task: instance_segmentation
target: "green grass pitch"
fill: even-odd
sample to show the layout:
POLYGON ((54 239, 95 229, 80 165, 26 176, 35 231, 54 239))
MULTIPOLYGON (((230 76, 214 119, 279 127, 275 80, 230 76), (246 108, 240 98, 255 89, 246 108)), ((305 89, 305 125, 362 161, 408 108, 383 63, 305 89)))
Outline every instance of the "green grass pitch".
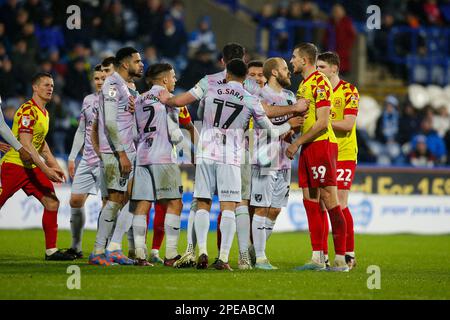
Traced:
MULTIPOLYGON (((176 269, 160 266, 149 268, 126 266, 101 267, 87 265, 87 258, 74 262, 44 262, 44 239, 42 230, 1 231, 0 262, 0 299, 173 299, 177 300, 206 299, 367 299, 450 299, 450 236, 380 235, 356 235, 358 267, 348 273, 310 272, 298 272, 291 270, 306 261, 310 256, 310 247, 308 233, 274 233, 268 244, 267 253, 272 263, 281 269, 273 271, 237 271, 237 242, 233 244, 230 261, 235 272, 211 270, 176 269), (68 277, 67 267, 72 264, 80 265, 81 272, 81 290, 69 290, 66 285, 68 277), (381 271, 381 288, 370 290, 366 285, 371 274, 366 273, 369 265, 378 265, 381 271)), ((88 253, 93 246, 95 232, 89 231, 84 234, 84 253, 88 253)), ((70 244, 70 231, 60 231, 58 242, 61 248, 70 244)), ((214 232, 209 237, 209 251, 211 261, 216 254, 214 232)), ((185 249, 186 232, 182 232, 180 248, 185 249)))

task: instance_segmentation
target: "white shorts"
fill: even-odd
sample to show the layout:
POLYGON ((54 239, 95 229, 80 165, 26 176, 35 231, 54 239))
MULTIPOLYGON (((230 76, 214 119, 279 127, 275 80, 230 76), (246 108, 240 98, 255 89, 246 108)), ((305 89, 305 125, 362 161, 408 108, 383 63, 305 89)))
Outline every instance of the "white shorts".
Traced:
POLYGON ((250 200, 251 186, 251 167, 253 167, 249 164, 241 164, 241 192, 242 200, 250 200))
POLYGON ((119 164, 119 160, 116 154, 108 153, 102 153, 101 156, 103 162, 104 168, 104 176, 106 188, 109 190, 114 190, 123 192, 127 191, 128 182, 133 178, 135 163, 136 153, 127 153, 127 156, 130 161, 132 165, 132 169, 129 175, 125 176, 121 176, 119 164))
POLYGON ((217 187, 218 198, 220 202, 226 201, 233 202, 241 202, 241 177, 240 166, 236 166, 228 164, 222 164, 212 160, 206 159, 202 159, 197 162, 195 177, 194 198, 212 199, 217 187))
POLYGON ((291 178, 291 170, 289 169, 267 172, 261 172, 261 168, 258 166, 252 166, 251 198, 250 205, 255 207, 276 208, 281 208, 286 206, 288 202, 291 178))
POLYGON ((151 164, 153 165, 136 166, 132 192, 132 200, 145 200, 155 202, 153 201, 164 199, 182 199, 183 190, 181 180, 181 173, 178 164, 151 164))
POLYGON ((103 170, 101 162, 94 166, 88 165, 84 159, 81 159, 76 169, 71 189, 71 194, 89 194, 96 195, 100 189, 100 191, 103 198, 108 196, 107 188, 106 188, 103 174, 103 170))

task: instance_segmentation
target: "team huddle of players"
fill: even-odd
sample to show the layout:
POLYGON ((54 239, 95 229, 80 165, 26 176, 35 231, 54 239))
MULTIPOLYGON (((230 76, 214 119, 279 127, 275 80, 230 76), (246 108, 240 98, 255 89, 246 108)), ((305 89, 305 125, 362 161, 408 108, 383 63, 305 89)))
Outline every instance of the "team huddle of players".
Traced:
MULTIPOLYGON (((9 165, 22 166, 25 173, 31 170, 47 188, 43 194, 32 193, 37 182, 27 180, 21 185, 16 183, 0 195, 0 207, 19 187, 36 196, 45 206, 43 221, 48 260, 68 260, 82 257, 81 242, 85 216, 83 207, 88 195, 101 191, 103 201, 94 248, 89 257, 89 264, 108 266, 112 264, 150 266, 156 263, 178 268, 188 267, 209 268, 207 242, 212 198, 217 193, 220 204, 218 235, 219 254, 212 266, 219 270, 230 270, 229 255, 235 233, 238 238, 239 250, 238 269, 276 269, 266 257, 265 248, 282 207, 287 206, 291 176, 291 161, 300 148, 299 167, 299 184, 302 189, 313 251, 311 261, 296 270, 319 270, 346 271, 355 266, 353 222, 346 202, 356 166, 357 149, 355 127, 359 96, 355 87, 339 78, 339 58, 335 53, 327 52, 319 55, 314 44, 304 43, 295 47, 291 61, 293 71, 304 77, 296 95, 287 89, 291 84, 289 67, 283 58, 271 58, 263 62, 243 63, 244 47, 231 42, 223 48, 224 71, 203 77, 190 91, 174 96, 176 76, 171 64, 161 63, 151 65, 144 74, 150 90, 139 95, 132 80, 144 76, 143 64, 138 51, 130 47, 120 49, 114 58, 108 59, 94 69, 93 76, 96 92, 84 98, 78 129, 69 158, 69 172, 73 179, 71 201, 72 247, 66 251, 56 250, 56 227, 54 222, 45 224, 44 220, 54 219, 55 203, 48 204, 47 198, 56 199, 51 181, 60 182, 61 175, 51 156, 45 153, 45 163, 25 164, 15 150, 10 150, 2 161, 1 180, 11 184, 9 165), (184 254, 179 254, 180 220, 183 190, 177 155, 179 149, 189 150, 195 146, 195 176, 194 197, 189 215, 187 235, 188 244, 184 254), (146 241, 149 211, 155 203, 155 236, 152 251, 148 255, 146 241), (198 101, 203 123, 200 132, 195 129, 186 107, 198 101), (331 222, 336 257, 332 267, 328 260, 328 215, 331 222), (158 255, 163 235, 167 238, 164 260, 158 255), (128 257, 122 252, 122 240, 126 232, 129 244, 128 257), (75 160, 82 147, 84 154, 75 170, 75 160)), ((21 106, 16 114, 13 132, 21 141, 23 133, 31 133, 36 155, 41 151, 43 142, 34 143, 35 126, 42 117, 48 123, 48 115, 42 116, 42 103, 33 102, 45 75, 33 82, 33 99, 21 106), (33 119, 24 115, 31 103, 33 119)))

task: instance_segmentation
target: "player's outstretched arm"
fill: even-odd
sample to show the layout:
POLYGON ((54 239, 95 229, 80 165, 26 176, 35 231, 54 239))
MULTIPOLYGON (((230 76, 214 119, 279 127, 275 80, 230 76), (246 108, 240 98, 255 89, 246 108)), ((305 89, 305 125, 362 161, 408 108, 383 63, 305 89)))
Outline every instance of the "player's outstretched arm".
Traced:
POLYGON ((178 95, 177 96, 173 96, 166 90, 162 90, 159 94, 159 100, 164 104, 171 107, 175 107, 180 108, 185 106, 191 104, 197 100, 197 98, 193 96, 190 92, 186 92, 178 95))
POLYGON ((306 112, 308 110, 309 106, 309 100, 305 99, 299 99, 294 105, 286 106, 273 106, 263 103, 262 104, 266 113, 266 115, 270 118, 280 117, 283 116, 293 114, 302 114, 306 112))
POLYGON ((40 168, 42 171, 51 181, 56 182, 63 182, 62 178, 51 168, 50 168, 42 161, 40 156, 38 152, 34 147, 32 143, 33 135, 29 133, 19 133, 19 140, 26 149, 30 151, 30 154, 33 161, 36 166, 40 168))
POLYGON ((327 129, 329 121, 330 111, 330 107, 322 107, 317 110, 317 119, 313 126, 305 133, 297 138, 288 148, 286 151, 286 155, 292 160, 294 156, 298 150, 300 146, 306 143, 314 141, 318 137, 323 134, 323 132, 327 129))
POLYGON ((5 121, 4 118, 3 114, 0 108, 0 134, 3 139, 11 146, 17 151, 22 148, 22 144, 16 139, 8 126, 5 121))
POLYGON ((71 150, 68 159, 68 168, 70 177, 73 179, 75 171, 75 160, 77 156, 84 144, 85 136, 85 120, 83 116, 83 114, 80 118, 79 124, 76 132, 74 138, 71 150))

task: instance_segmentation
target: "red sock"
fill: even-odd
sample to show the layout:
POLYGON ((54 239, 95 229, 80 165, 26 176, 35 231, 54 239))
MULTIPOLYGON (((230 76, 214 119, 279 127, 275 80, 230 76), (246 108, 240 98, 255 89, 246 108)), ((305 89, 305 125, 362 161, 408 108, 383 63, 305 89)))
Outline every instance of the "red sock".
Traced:
POLYGON ((313 251, 323 251, 323 224, 321 211, 319 203, 304 199, 303 200, 304 206, 306 211, 311 241, 313 251))
POLYGON ((323 227, 324 225, 323 232, 323 249, 324 255, 328 254, 328 244, 329 226, 328 215, 326 210, 324 210, 322 211, 323 223, 323 227))
POLYGON ((342 210, 342 211, 344 215, 346 223, 346 248, 346 252, 354 252, 354 228, 353 219, 350 211, 348 207, 347 207, 342 210))
POLYGON ((155 206, 155 213, 153 227, 153 234, 152 249, 156 249, 159 250, 161 246, 164 236, 165 232, 164 231, 164 226, 165 216, 167 208, 167 206, 160 203, 156 203, 155 206))
POLYGON ((46 249, 57 248, 56 244, 57 240, 57 232, 58 228, 57 219, 57 211, 52 211, 44 208, 44 211, 42 219, 42 224, 45 236, 46 248, 46 249))
POLYGON ((328 210, 332 227, 332 231, 335 250, 336 254, 341 255, 345 255, 346 249, 346 221, 339 205, 329 210, 328 210))
POLYGON ((222 212, 220 212, 217 219, 217 246, 220 253, 221 242, 220 222, 221 223, 222 212))

